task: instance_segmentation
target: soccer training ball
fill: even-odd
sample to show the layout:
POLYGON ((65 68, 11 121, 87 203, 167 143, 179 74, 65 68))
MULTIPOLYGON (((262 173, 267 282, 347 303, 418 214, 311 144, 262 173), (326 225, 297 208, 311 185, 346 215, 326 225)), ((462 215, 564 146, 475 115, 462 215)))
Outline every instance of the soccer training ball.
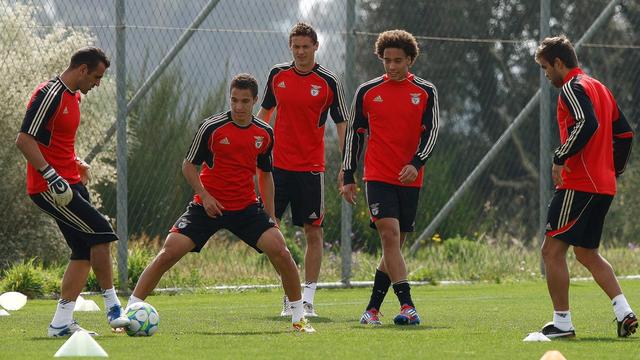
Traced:
POLYGON ((127 329, 127 334, 130 336, 151 336, 158 330, 159 320, 159 315, 155 308, 150 304, 142 302, 138 302, 129 306, 125 309, 126 315, 131 321, 127 329))

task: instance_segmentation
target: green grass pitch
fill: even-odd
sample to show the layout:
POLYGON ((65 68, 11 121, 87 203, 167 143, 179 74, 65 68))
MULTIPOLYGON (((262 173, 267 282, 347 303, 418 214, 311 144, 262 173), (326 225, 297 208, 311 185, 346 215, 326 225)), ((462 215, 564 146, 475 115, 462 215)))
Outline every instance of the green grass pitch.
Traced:
MULTIPOLYGON (((613 312, 609 301, 592 281, 571 283, 572 316, 577 333, 577 339, 527 344, 521 340, 530 332, 536 331, 551 318, 552 310, 544 282, 413 287, 412 294, 423 321, 422 326, 401 328, 393 325, 392 320, 398 310, 396 297, 390 292, 382 309, 384 326, 378 328, 364 327, 357 322, 368 300, 370 289, 319 290, 316 296, 316 307, 321 318, 311 319, 317 330, 316 334, 298 334, 290 332, 290 320, 278 317, 281 301, 281 291, 255 291, 149 297, 148 301, 156 307, 161 317, 160 330, 155 336, 148 338, 134 338, 110 332, 103 313, 76 313, 76 318, 83 327, 97 331, 102 336, 95 338, 112 359, 256 359, 260 358, 295 359, 538 359, 548 350, 559 350, 568 359, 640 359, 640 333, 624 340, 617 338, 613 312)), ((56 307, 53 300, 35 300, 6 317, 0 317, 0 359, 50 359, 65 340, 46 338, 46 328, 56 307)), ((640 281, 622 281, 623 289, 632 306, 640 310, 640 281)), ((90 297, 103 307, 100 297, 90 297)))

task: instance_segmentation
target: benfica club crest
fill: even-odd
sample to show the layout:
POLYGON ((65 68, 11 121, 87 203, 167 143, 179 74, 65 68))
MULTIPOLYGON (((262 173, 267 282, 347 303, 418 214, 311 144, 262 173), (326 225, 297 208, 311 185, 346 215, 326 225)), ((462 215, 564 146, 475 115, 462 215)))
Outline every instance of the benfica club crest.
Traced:
POLYGON ((321 86, 315 85, 311 85, 311 95, 314 96, 318 96, 319 92, 320 92, 321 86))
POLYGON ((254 136, 255 140, 255 146, 258 150, 262 146, 264 137, 262 136, 254 136))
POLYGON ((420 93, 411 93, 411 100, 412 104, 417 105, 420 103, 420 93))

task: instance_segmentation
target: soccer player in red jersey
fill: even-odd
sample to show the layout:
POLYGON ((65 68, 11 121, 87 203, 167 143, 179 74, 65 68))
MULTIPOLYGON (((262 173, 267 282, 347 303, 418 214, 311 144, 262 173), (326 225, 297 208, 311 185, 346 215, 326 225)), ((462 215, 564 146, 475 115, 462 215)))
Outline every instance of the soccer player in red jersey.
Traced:
POLYGON ((355 204, 356 190, 354 175, 363 148, 365 135, 368 131, 368 141, 364 162, 364 177, 372 227, 376 228, 381 238, 383 255, 374 278, 374 284, 370 301, 360 320, 362 324, 380 325, 379 314, 380 307, 391 283, 400 303, 400 313, 394 319, 394 323, 400 325, 416 325, 421 322, 411 298, 405 263, 400 249, 408 232, 413 232, 420 188, 423 181, 423 168, 435 145, 438 129, 438 98, 435 86, 409 72, 419 53, 418 45, 412 34, 402 30, 390 30, 380 34, 375 44, 375 52, 382 61, 386 73, 360 85, 355 94, 345 141, 342 194, 347 202, 355 204))
POLYGON ((639 322, 622 292, 611 265, 598 252, 604 220, 616 192, 616 178, 624 172, 631 149, 633 132, 610 91, 600 82, 584 73, 579 66, 573 46, 565 36, 545 38, 536 50, 535 59, 553 85, 561 90, 558 100, 557 113, 561 144, 553 153, 552 178, 556 188, 548 210, 546 236, 542 249, 548 288, 554 308, 553 321, 543 326, 542 333, 551 338, 576 336, 571 319, 568 296, 569 288, 569 275, 566 259, 568 248, 572 245, 577 260, 589 270, 597 283, 612 301, 617 323, 617 335, 625 338, 636 331, 639 322))
POLYGON ((187 210, 174 224, 160 252, 143 272, 129 300, 130 305, 144 300, 157 285, 163 274, 189 252, 199 252, 213 234, 222 229, 227 229, 260 253, 264 252, 281 276, 286 295, 291 299, 292 315, 292 325, 295 331, 310 332, 315 331, 303 316, 302 298, 297 267, 274 220, 272 164, 273 132, 269 125, 253 116, 253 106, 257 102, 258 88, 257 82, 250 74, 239 74, 233 78, 230 87, 230 110, 206 119, 200 126, 195 135, 182 166, 183 175, 195 191, 193 201, 188 205, 187 210), (261 202, 256 195, 254 177, 257 173, 261 202))
MULTIPOLYGON (((346 125, 345 121, 346 111, 342 85, 336 75, 315 61, 315 54, 319 45, 316 32, 309 24, 298 23, 291 30, 289 36, 289 45, 293 58, 292 62, 276 65, 271 69, 265 89, 262 107, 257 116, 266 122, 270 122, 273 112, 277 109, 274 126, 276 141, 274 151, 275 215, 279 222, 290 203, 293 224, 303 227, 307 245, 304 259, 305 275, 305 284, 303 298, 306 316, 317 316, 313 304, 318 279, 320 272, 323 248, 323 237, 322 224, 324 216, 324 173, 325 169, 324 148, 324 137, 325 125, 329 112, 337 128, 339 146, 342 150, 346 125)), ((290 313, 286 296, 283 303, 282 317, 290 313)))
POLYGON ((94 47, 88 47, 79 50, 72 55, 68 68, 60 75, 37 86, 29 102, 16 144, 27 160, 27 192, 34 203, 42 210, 54 218, 71 250, 70 260, 63 277, 60 297, 54 317, 48 329, 48 337, 68 336, 83 329, 72 319, 76 300, 86 283, 90 268, 94 271, 104 298, 108 321, 112 329, 129 325, 129 320, 124 314, 113 287, 110 243, 118 239, 107 219, 92 205, 85 185, 90 179, 89 166, 75 155, 75 139, 80 120, 80 93, 87 94, 94 86, 98 86, 110 62, 102 50, 94 47))

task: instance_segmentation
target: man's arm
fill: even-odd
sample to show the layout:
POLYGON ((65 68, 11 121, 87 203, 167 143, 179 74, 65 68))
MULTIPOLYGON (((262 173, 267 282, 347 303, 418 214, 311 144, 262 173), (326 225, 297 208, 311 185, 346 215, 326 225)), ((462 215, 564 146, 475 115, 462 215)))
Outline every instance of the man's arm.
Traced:
POLYGON ((210 217, 214 218, 222 214, 223 207, 213 196, 209 194, 201 183, 197 166, 185 159, 182 165, 182 172, 185 178, 194 191, 199 195, 203 202, 203 206, 206 212, 210 217))
POLYGON ((275 109, 275 107, 270 109, 261 108, 256 116, 256 117, 269 124, 271 124, 271 121, 272 115, 275 109))
POLYGON ((274 194, 275 190, 272 173, 269 171, 263 171, 258 168, 257 171, 258 181, 258 185, 260 193, 260 196, 264 206, 265 212, 275 221, 275 217, 274 194))
POLYGON ((613 131, 613 149, 614 165, 616 176, 621 175, 625 170, 631 152, 634 133, 626 118, 620 109, 616 107, 618 116, 615 119, 612 125, 613 131))
POLYGON ((339 178, 339 184, 343 182, 341 192, 342 196, 348 203, 355 204, 356 190, 355 179, 354 175, 358 165, 358 160, 361 156, 364 146, 365 135, 368 129, 368 119, 364 116, 363 109, 364 92, 362 92, 358 89, 354 98, 351 111, 349 115, 344 142, 343 159, 343 169, 342 178, 339 178))
POLYGON ((32 136, 22 132, 20 132, 17 137, 16 142, 16 146, 22 153, 28 162, 38 170, 43 170, 48 164, 44 158, 40 150, 36 139, 32 136))
POLYGON ((337 131, 339 151, 340 151, 341 155, 345 155, 343 154, 347 124, 346 122, 336 123, 336 129, 337 131))

